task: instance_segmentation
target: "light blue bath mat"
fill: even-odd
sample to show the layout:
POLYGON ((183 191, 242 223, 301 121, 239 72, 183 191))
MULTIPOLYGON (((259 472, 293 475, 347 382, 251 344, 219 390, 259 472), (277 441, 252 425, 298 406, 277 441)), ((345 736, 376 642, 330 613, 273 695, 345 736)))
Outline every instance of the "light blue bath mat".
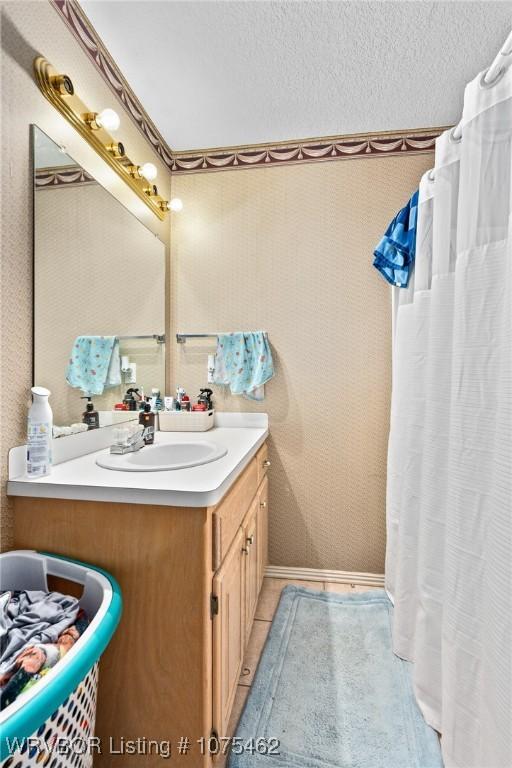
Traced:
POLYGON ((394 656, 391 649, 391 604, 383 591, 349 594, 320 592, 289 586, 283 592, 236 735, 230 758, 230 768, 243 768, 266 765, 273 768, 443 768, 437 735, 424 721, 414 699, 410 675, 410 665, 394 656))

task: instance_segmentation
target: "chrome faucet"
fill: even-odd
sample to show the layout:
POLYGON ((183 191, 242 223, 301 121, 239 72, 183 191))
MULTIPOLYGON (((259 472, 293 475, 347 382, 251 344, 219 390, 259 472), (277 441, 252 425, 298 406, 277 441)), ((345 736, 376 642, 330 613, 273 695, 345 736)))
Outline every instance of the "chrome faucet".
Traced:
MULTIPOLYGON (((110 453, 115 454, 125 454, 129 452, 134 452, 140 450, 145 444, 145 438, 149 432, 148 428, 143 428, 141 427, 133 432, 132 434, 124 435, 124 437, 118 433, 117 441, 110 448, 110 453)), ((129 430, 119 430, 119 432, 126 432, 129 430)))

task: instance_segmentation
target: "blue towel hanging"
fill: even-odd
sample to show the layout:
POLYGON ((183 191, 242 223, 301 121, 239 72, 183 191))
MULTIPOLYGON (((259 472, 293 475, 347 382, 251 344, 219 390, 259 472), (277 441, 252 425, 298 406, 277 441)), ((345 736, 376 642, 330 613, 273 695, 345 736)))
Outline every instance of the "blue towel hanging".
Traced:
POLYGON ((115 336, 80 336, 75 339, 67 368, 66 379, 70 386, 78 388, 87 395, 101 395, 105 389, 121 385, 121 375, 119 351, 119 339, 115 336))
POLYGON ((264 399, 264 385, 274 376, 274 369, 272 356, 266 333, 259 331, 258 332, 232 333, 218 336, 217 351, 215 360, 214 383, 229 386, 232 394, 237 395, 242 394, 250 399, 260 401, 264 399))
POLYGON ((418 196, 417 190, 406 205, 401 209, 388 226, 385 234, 374 251, 374 266, 391 285, 406 288, 413 270, 415 255, 418 196))

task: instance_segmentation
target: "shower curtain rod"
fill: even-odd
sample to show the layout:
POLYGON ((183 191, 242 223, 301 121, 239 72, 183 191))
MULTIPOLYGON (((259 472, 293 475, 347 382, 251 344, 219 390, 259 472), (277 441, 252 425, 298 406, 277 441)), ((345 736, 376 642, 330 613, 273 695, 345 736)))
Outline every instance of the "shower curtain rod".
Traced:
MULTIPOLYGON (((505 59, 512 54, 512 30, 503 45, 483 77, 482 86, 492 86, 508 67, 512 61, 505 59)), ((457 141, 462 138, 462 119, 455 127, 452 132, 453 138, 457 141)))
MULTIPOLYGON (((507 37, 500 50, 489 67, 484 74, 481 83, 482 87, 492 87, 504 73, 508 67, 512 62, 512 58, 507 61, 507 57, 511 56, 512 52, 512 30, 507 37)), ((462 118, 451 131, 451 135, 454 140, 458 142, 462 139, 462 118)), ((429 181, 434 181, 435 177, 434 168, 428 174, 429 181)))

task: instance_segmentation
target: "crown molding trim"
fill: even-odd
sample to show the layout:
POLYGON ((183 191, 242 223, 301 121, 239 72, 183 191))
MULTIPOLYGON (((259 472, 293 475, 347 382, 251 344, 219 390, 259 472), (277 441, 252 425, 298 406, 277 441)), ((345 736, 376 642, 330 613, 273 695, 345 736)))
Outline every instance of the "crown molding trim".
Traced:
POLYGON ((94 177, 78 165, 71 165, 67 166, 59 166, 35 169, 35 182, 36 192, 45 189, 54 189, 60 187, 68 187, 72 186, 98 184, 94 177))
POLYGON ((435 149, 435 140, 446 128, 435 128, 397 132, 385 132, 322 138, 287 143, 254 145, 245 147, 224 148, 174 153, 172 169, 173 173, 195 173, 244 168, 267 167, 274 165, 320 162, 336 160, 377 157, 408 154, 433 153, 435 149))
POLYGON ((60 16, 98 70, 107 84, 126 110, 135 124, 159 157, 167 166, 171 170, 173 162, 173 153, 126 80, 96 31, 76 0, 48 0, 60 16))
POLYGON ((48 0, 60 16, 153 149, 172 173, 187 174, 274 166, 348 159, 359 159, 408 154, 431 153, 435 150, 435 140, 447 127, 432 128, 313 138, 285 142, 265 143, 253 145, 184 151, 173 151, 162 136, 133 91, 88 18, 76 0, 48 0))

